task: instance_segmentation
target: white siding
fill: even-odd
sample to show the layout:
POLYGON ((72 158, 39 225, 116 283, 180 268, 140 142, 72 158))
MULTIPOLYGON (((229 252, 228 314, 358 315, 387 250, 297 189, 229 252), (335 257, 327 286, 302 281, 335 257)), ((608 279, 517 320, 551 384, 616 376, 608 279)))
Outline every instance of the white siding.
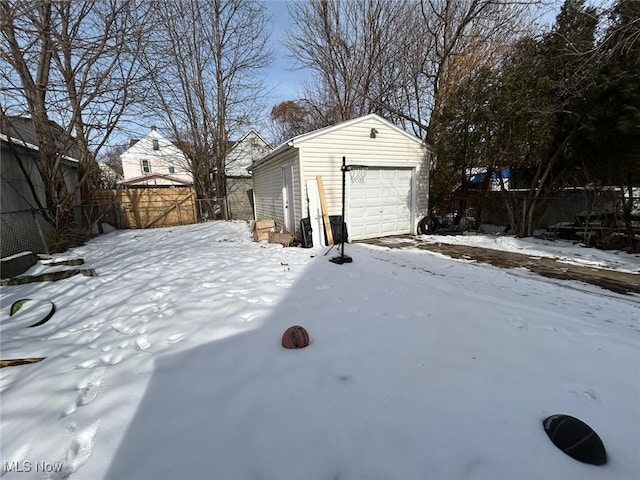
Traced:
POLYGON ((300 175, 298 153, 297 149, 290 149, 278 158, 266 163, 255 167, 253 171, 253 176, 256 220, 261 220, 274 219, 278 228, 284 228, 285 223, 284 218, 283 198, 282 194, 283 182, 282 167, 289 164, 293 167, 293 182, 295 203, 294 206, 297 226, 296 230, 299 230, 299 224, 301 204, 300 199, 300 175))
MULTIPOLYGON (((425 181, 425 150, 421 145, 379 119, 370 117, 356 123, 299 142, 300 154, 303 171, 302 185, 306 185, 306 179, 313 179, 318 175, 322 175, 329 215, 340 215, 342 208, 341 199, 342 177, 341 168, 343 155, 345 156, 347 165, 358 164, 376 167, 409 167, 415 169, 420 185, 425 181), (372 127, 377 130, 376 138, 370 137, 372 127)), ((420 201, 426 194, 427 188, 421 188, 418 192, 418 204, 412 214, 412 233, 415 233, 416 224, 426 207, 426 200, 420 201)), ((303 190, 304 202, 306 209, 306 191, 303 190)), ((350 180, 347 173, 347 185, 350 180)), ((347 186, 347 197, 349 191, 347 186)), ((418 184, 414 188, 418 189, 418 184)))
POLYGON ((257 132, 250 130, 235 144, 225 159, 225 169, 227 177, 251 177, 247 169, 254 162, 270 152, 272 150, 271 146, 267 144, 257 132))
MULTIPOLYGON (((188 162, 186 157, 181 150, 155 130, 151 130, 148 134, 137 142, 121 155, 124 178, 125 181, 147 175, 142 169, 142 161, 147 160, 151 167, 151 171, 147 174, 152 174, 167 175, 187 183, 192 183, 192 176, 188 169, 188 162), (154 140, 156 140, 159 148, 154 150, 154 140), (173 167, 175 173, 170 173, 170 167, 173 167)), ((153 184, 160 184, 159 180, 153 184)))

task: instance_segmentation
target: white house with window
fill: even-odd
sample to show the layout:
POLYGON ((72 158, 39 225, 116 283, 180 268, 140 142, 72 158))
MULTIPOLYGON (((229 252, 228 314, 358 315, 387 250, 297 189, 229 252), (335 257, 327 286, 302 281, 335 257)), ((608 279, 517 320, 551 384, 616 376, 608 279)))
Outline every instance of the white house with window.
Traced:
POLYGON ((120 157, 123 169, 123 179, 117 183, 123 186, 184 186, 193 184, 193 178, 188 168, 188 161, 182 150, 158 132, 156 127, 152 126, 150 132, 138 141, 132 141, 130 146, 120 157))

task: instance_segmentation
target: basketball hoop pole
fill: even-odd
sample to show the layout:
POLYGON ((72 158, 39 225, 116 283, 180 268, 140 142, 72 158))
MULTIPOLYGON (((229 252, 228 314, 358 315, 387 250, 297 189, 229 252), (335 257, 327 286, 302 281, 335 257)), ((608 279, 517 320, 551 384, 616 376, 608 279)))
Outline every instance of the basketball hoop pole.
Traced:
POLYGON ((342 165, 341 169, 342 173, 342 206, 341 229, 341 252, 340 256, 337 256, 330 259, 331 262, 341 265, 345 263, 351 263, 353 259, 349 256, 344 254, 344 244, 346 240, 346 236, 345 232, 346 230, 345 211, 345 194, 346 174, 347 170, 346 161, 346 157, 343 156, 342 161, 342 165))

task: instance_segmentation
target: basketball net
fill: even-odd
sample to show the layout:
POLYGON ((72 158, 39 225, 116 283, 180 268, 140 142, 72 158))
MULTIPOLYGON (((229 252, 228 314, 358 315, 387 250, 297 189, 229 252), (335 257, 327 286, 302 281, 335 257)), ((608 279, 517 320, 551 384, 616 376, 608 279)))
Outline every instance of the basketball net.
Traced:
POLYGON ((351 165, 346 168, 348 169, 352 185, 353 184, 364 184, 366 178, 367 166, 359 165, 351 165))

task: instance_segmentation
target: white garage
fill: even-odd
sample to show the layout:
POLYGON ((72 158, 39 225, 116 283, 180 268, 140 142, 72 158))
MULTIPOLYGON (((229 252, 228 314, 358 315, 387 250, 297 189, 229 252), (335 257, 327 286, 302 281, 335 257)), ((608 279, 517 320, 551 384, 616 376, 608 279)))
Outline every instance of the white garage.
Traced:
POLYGON ((402 234, 415 234, 418 221, 426 214, 428 206, 428 179, 431 150, 422 141, 374 113, 290 139, 252 165, 256 220, 274 219, 278 228, 300 235, 300 219, 309 217, 315 204, 307 190, 309 182, 315 183, 319 177, 322 184, 329 216, 337 216, 342 214, 342 162, 344 157, 347 165, 365 167, 360 180, 347 172, 345 194, 345 220, 350 241, 402 234))

